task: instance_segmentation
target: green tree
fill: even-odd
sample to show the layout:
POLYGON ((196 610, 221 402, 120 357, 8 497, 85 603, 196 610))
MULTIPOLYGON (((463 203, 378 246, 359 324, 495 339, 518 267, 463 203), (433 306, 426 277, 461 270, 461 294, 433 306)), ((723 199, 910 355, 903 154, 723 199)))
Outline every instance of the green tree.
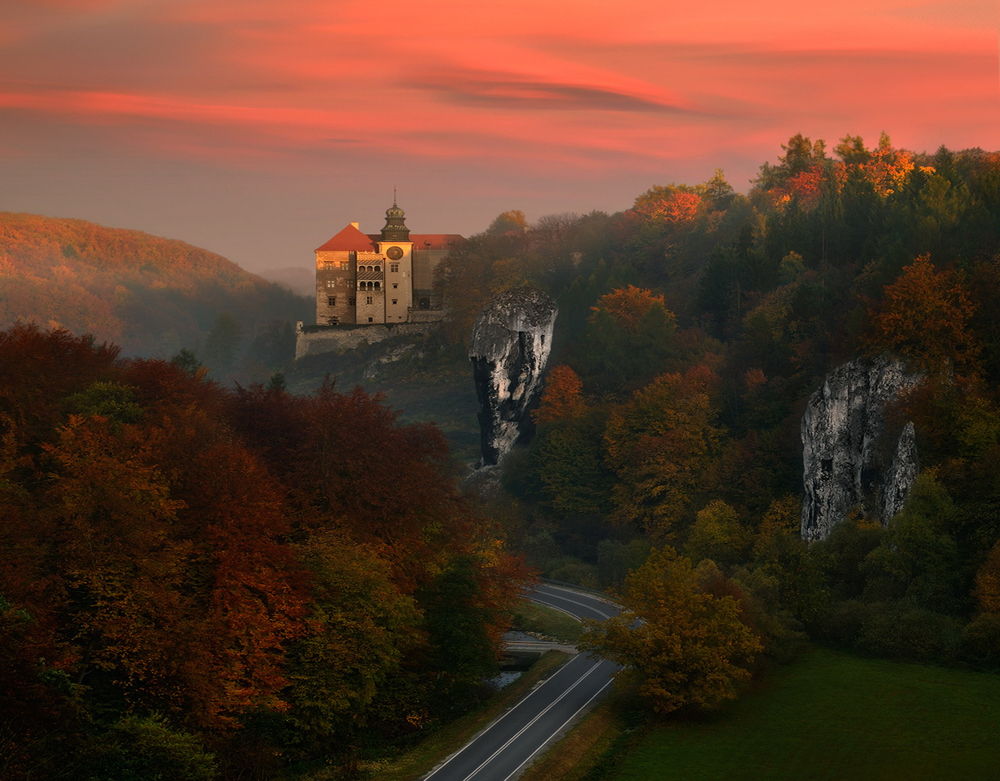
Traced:
POLYGON ((945 489, 930 472, 925 471, 918 478, 903 510, 892 519, 878 547, 869 553, 861 566, 866 576, 865 597, 871 600, 903 600, 914 606, 935 610, 954 610, 962 606, 962 567, 956 542, 947 531, 955 514, 954 504, 945 489))
POLYGON ((610 415, 604 437, 607 461, 620 479, 614 489, 615 513, 619 520, 644 528, 654 539, 666 537, 687 512, 698 494, 710 485, 713 460, 718 453, 722 430, 714 424, 715 412, 709 394, 715 376, 706 367, 700 366, 682 374, 664 374, 634 394, 630 401, 610 415))
POLYGON ((531 468, 540 483, 545 502, 559 515, 569 518, 581 515, 602 515, 610 510, 609 496, 614 479, 605 465, 601 448, 601 439, 605 418, 597 411, 572 418, 541 425, 531 449, 531 468))
POLYGON ((623 665, 619 678, 635 678, 640 694, 657 713, 669 713, 684 707, 710 708, 736 696, 739 684, 749 679, 751 666, 762 649, 761 639, 744 623, 744 608, 736 597, 730 594, 719 594, 719 586, 731 587, 712 562, 706 561, 697 568, 670 547, 654 550, 643 566, 627 576, 622 600, 625 610, 620 616, 589 627, 581 646, 597 651, 623 665))
POLYGON ((299 556, 312 575, 311 634, 293 645, 289 654, 288 741, 306 755, 340 754, 355 746, 363 730, 370 727, 379 696, 393 676, 400 676, 405 657, 419 647, 419 613, 413 599, 402 594, 392 581, 390 567, 369 548, 355 544, 334 532, 321 532, 299 546, 299 556))
POLYGON ((722 564, 731 565, 743 559, 749 547, 751 540, 749 532, 742 524, 736 510, 724 501, 716 499, 710 502, 696 514, 696 519, 688 537, 685 552, 695 561, 710 559, 722 564))

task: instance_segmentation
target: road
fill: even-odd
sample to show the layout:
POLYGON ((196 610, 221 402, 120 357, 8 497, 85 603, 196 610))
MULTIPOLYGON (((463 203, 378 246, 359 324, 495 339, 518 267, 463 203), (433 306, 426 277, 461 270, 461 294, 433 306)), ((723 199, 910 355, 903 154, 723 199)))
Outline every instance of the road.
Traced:
MULTIPOLYGON (((535 757, 551 744, 573 720, 607 690, 619 665, 581 652, 575 656, 513 707, 483 730, 464 747, 424 777, 424 781, 509 781, 518 777, 535 757)), ((550 584, 541 584, 532 589, 528 596, 531 600, 581 618, 606 619, 618 613, 617 607, 596 597, 550 584)))

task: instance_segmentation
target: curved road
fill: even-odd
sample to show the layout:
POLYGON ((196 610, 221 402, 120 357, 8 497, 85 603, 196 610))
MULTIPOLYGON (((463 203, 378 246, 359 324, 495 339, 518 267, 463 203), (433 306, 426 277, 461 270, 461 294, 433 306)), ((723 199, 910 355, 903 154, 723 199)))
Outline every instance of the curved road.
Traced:
MULTIPOLYGON (((612 662, 582 653, 575 656, 513 707, 483 730, 464 747, 424 777, 425 781, 507 781, 517 778, 534 758, 554 740, 568 724, 606 690, 619 666, 612 662)), ((548 584, 539 584, 528 593, 528 599, 580 618, 606 619, 618 613, 617 607, 599 598, 580 592, 548 584)))

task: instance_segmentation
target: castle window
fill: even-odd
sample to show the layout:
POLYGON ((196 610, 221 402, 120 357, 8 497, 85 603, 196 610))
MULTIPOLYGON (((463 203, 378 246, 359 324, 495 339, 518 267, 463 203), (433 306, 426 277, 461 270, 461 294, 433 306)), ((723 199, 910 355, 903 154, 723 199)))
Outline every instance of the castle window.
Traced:
POLYGON ((335 287, 336 285, 336 280, 326 280, 326 287, 331 289, 335 287))
POLYGON ((340 261, 339 265, 341 270, 349 270, 349 261, 340 261))
POLYGON ((393 289, 397 289, 398 287, 398 283, 392 283, 392 287, 393 289))
POLYGON ((336 296, 328 296, 328 305, 331 306, 336 306, 337 301, 336 296))
POLYGON ((372 304, 373 302, 373 297, 371 296, 367 296, 366 299, 366 303, 368 304, 372 304))
POLYGON ((373 322, 373 317, 368 317, 368 322, 371 323, 373 322))
POLYGON ((398 303, 398 300, 394 298, 392 300, 392 304, 395 305, 398 303))
POLYGON ((377 281, 373 283, 375 289, 380 289, 380 283, 381 282, 377 281))
POLYGON ((393 263, 391 264, 390 265, 390 272, 398 272, 399 270, 399 264, 397 263, 393 263))
POLYGON ((324 269, 333 269, 334 267, 334 262, 332 261, 324 261, 323 260, 322 265, 324 269))

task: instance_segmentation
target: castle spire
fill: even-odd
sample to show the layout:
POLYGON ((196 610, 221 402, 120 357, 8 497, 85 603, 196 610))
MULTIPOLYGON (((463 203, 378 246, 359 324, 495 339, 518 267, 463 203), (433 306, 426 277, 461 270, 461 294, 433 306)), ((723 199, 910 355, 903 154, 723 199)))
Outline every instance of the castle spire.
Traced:
POLYGON ((399 207, 397 201, 396 189, 394 186, 394 196, 392 206, 386 210, 386 223, 381 232, 381 237, 383 241, 409 241, 409 230, 405 224, 405 213, 403 209, 399 207))

